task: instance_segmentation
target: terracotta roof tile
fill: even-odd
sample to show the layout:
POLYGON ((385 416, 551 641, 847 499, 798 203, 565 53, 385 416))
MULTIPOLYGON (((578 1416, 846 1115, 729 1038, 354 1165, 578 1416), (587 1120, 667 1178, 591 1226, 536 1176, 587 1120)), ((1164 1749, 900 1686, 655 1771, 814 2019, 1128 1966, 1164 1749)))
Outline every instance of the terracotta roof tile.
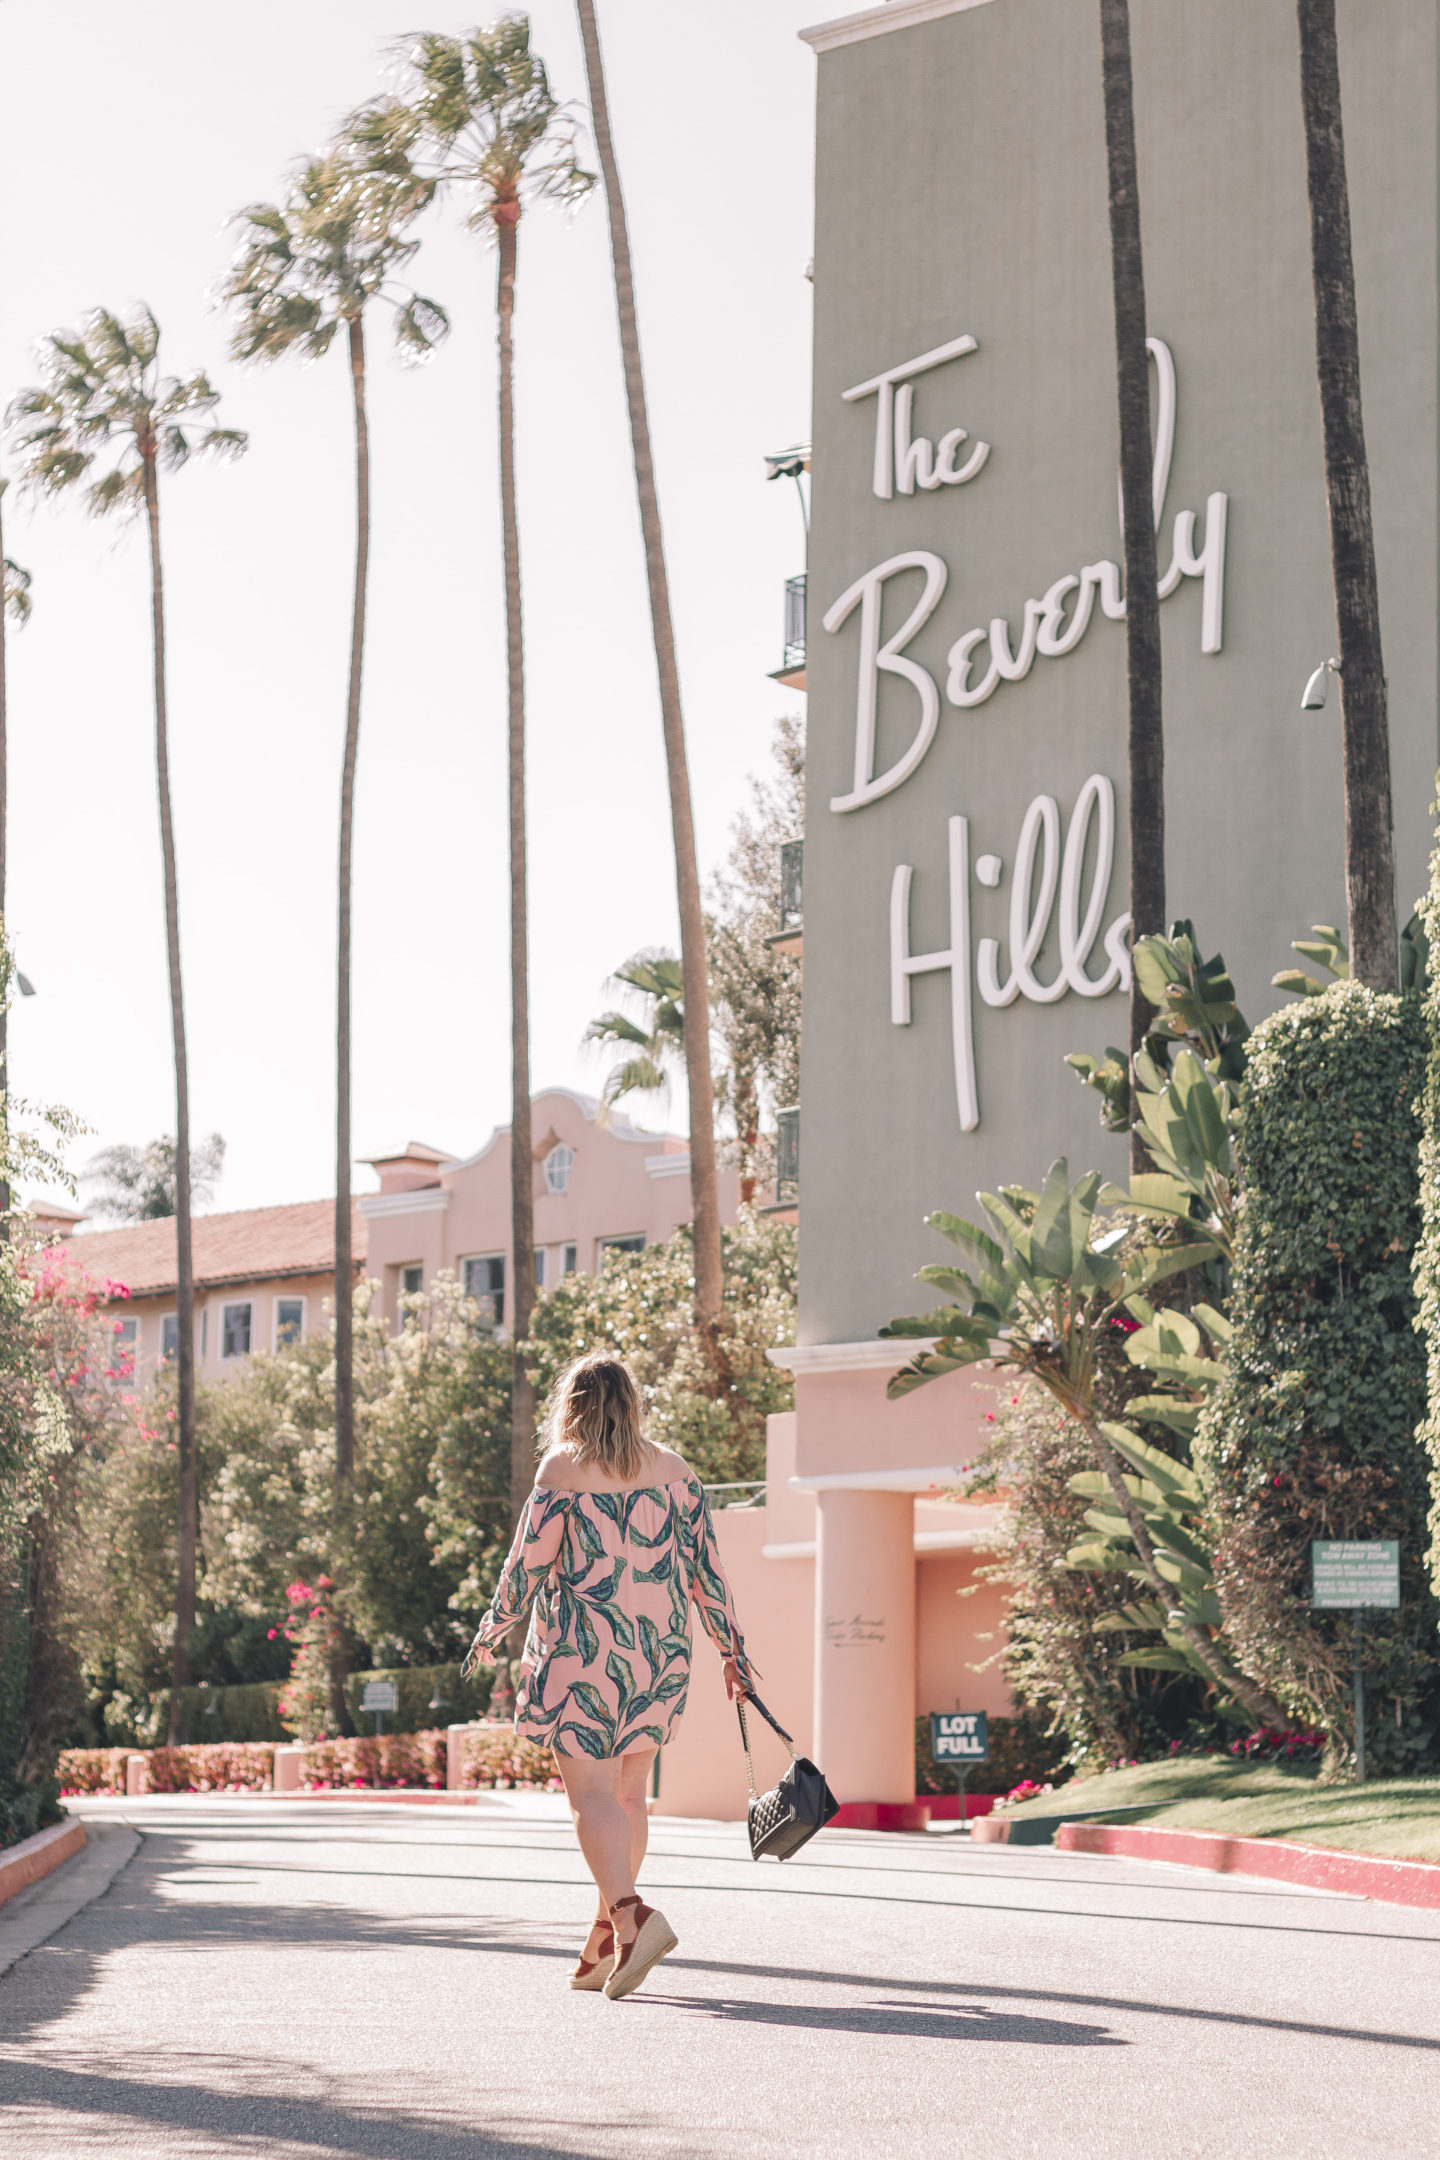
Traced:
MULTIPOLYGON (((193 1223, 194 1270, 197 1289, 281 1276, 326 1273, 334 1267, 334 1203, 332 1199, 196 1217, 193 1223)), ((107 1278, 125 1284, 132 1294, 155 1294, 176 1287, 175 1219, 163 1218, 109 1230, 74 1234, 64 1242, 68 1257, 97 1280, 107 1278)), ((352 1214, 353 1257, 358 1265, 367 1257, 367 1225, 356 1201, 352 1214)))

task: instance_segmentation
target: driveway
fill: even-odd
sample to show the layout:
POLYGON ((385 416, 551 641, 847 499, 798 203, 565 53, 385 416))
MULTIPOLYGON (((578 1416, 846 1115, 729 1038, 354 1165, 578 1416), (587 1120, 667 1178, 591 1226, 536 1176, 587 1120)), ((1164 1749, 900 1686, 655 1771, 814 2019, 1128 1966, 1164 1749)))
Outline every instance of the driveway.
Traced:
MULTIPOLYGON (((563 1812, 550 1797, 515 1795, 467 1809, 257 1796, 80 1803, 90 1822, 132 1824, 142 1841, 108 1888, 0 1979, 0 2153, 22 2160, 74 2160, 90 2154, 283 2156, 283 2160, 540 2160, 554 2155, 691 2160, 919 2155, 1170 2160, 1277 2152, 1321 2160, 1440 2152, 1440 1915, 1142 1863, 969 1845, 953 1835, 890 1837, 829 1831, 786 1866, 750 1863, 737 1826, 657 1821, 644 1887, 677 1926, 681 1946, 629 2002, 569 1993, 564 1981, 589 1917, 585 1881, 563 1812)), ((26 1919, 19 1899, 0 1916, 0 1942, 26 1919)))

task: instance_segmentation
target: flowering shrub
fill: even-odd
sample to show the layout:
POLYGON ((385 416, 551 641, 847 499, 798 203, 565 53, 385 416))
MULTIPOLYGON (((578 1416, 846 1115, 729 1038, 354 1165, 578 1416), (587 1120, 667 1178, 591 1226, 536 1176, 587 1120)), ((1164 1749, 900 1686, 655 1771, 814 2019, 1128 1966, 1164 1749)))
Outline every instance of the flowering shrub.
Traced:
POLYGON ((1317 1730, 1290 1732, 1261 1729, 1235 1740, 1229 1745, 1229 1754, 1255 1761, 1318 1761, 1323 1753, 1327 1735, 1317 1730))
POLYGON ((352 1788, 423 1787, 442 1790, 446 1784, 446 1734, 438 1729, 415 1733, 317 1741, 307 1747, 304 1760, 304 1783, 308 1790, 352 1788))
POLYGON ((1051 1782, 1039 1783, 1026 1778, 999 1800, 994 1811, 998 1813, 1054 1791, 1054 1786, 1051 1782))
POLYGON ((478 1726, 466 1734, 462 1743, 461 1784, 463 1789, 526 1789, 563 1790, 552 1752, 515 1733, 510 1726, 500 1723, 478 1726))
POLYGON ((220 1743, 152 1749, 146 1756, 148 1788, 152 1793, 269 1790, 273 1785, 274 1746, 270 1743, 220 1743))
POLYGON ((343 1652, 343 1635, 334 1603, 332 1578, 320 1573, 313 1588, 303 1580, 294 1580, 285 1588, 290 1610, 280 1631, 294 1652, 291 1674, 277 1696, 277 1712, 288 1733, 310 1743, 333 1735, 332 1675, 343 1652))
POLYGON ((76 1749, 62 1751, 57 1768, 62 1795, 126 1792, 126 1763, 132 1754, 143 1753, 145 1762, 144 1787, 151 1793, 268 1790, 273 1786, 274 1745, 269 1743, 217 1743, 142 1751, 128 1748, 76 1749))
POLYGON ((62 1797, 106 1793, 123 1795, 125 1791, 126 1763, 132 1749, 120 1747, 64 1750, 58 1756, 57 1773, 62 1797))

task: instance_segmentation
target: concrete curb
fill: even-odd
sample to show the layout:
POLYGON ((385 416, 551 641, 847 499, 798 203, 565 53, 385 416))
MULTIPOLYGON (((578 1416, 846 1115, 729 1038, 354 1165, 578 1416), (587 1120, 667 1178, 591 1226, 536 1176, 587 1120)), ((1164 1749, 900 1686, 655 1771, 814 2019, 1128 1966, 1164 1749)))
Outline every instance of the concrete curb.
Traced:
POLYGON ((0 1913, 0 1976, 6 1973, 24 1956, 61 1930, 75 1915, 103 1894, 140 1846, 140 1834, 126 1824, 101 1825, 91 1822, 83 1850, 77 1850, 72 1863, 34 1882, 0 1913))
POLYGON ((0 1906, 49 1874, 82 1850, 86 1842, 86 1831, 83 1821, 71 1819, 51 1826, 0 1854, 0 1906))
POLYGON ((1416 1907, 1440 1909, 1440 1865, 1270 1839, 1242 1837, 1196 1829, 1113 1825, 1073 1820, 1060 1826, 1055 1842, 1059 1851, 1158 1860, 1229 1874, 1248 1875, 1416 1907))

